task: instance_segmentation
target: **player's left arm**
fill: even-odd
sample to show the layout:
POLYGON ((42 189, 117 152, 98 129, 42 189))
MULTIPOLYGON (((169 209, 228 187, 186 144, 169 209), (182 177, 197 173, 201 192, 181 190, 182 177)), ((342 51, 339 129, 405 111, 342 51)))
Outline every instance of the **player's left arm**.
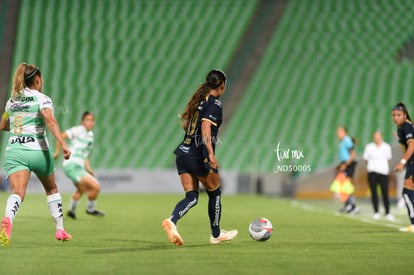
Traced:
POLYGON ((407 161, 411 158, 414 152, 414 139, 409 139, 407 142, 408 146, 406 151, 405 151, 401 160, 396 166, 394 170, 398 172, 403 170, 404 166, 405 166, 407 161))
POLYGON ((95 176, 93 171, 90 165, 89 159, 86 159, 85 162, 85 169, 90 175, 95 176))
POLYGON ((182 127, 184 131, 187 131, 188 127, 188 120, 186 119, 182 121, 181 124, 182 127))

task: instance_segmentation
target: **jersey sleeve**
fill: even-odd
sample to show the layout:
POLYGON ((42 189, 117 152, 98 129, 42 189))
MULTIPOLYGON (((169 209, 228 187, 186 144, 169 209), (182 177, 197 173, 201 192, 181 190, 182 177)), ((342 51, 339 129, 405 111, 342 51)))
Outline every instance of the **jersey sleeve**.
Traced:
POLYGON ((370 144, 367 144, 364 150, 363 155, 363 159, 367 161, 368 161, 369 157, 370 148, 370 144))
POLYGON ((410 123, 404 123, 402 127, 402 133, 404 136, 406 140, 407 144, 413 141, 414 141, 414 128, 412 124, 410 123))
POLYGON ((81 128, 79 126, 75 126, 71 128, 66 130, 65 132, 69 139, 73 139, 79 135, 81 131, 81 128))
POLYGON ((5 112, 10 113, 10 107, 11 103, 10 99, 9 99, 6 104, 5 108, 5 112))
POLYGON ((40 97, 39 95, 39 108, 42 109, 51 109, 53 112, 53 103, 51 99, 47 96, 43 94, 42 93, 40 97))
POLYGON ((210 122, 215 126, 217 126, 219 122, 222 118, 222 105, 219 99, 214 98, 213 100, 209 100, 208 105, 201 119, 202 121, 205 120, 209 121, 210 122))
POLYGON ((346 137, 344 141, 345 146, 347 149, 349 151, 353 149, 354 149, 354 143, 353 143, 351 138, 350 137, 346 137))

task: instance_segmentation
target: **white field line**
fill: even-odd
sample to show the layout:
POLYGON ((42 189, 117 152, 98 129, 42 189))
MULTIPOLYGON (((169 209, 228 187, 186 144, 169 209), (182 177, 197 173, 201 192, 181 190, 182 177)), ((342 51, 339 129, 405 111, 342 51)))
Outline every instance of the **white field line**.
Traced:
POLYGON ((405 222, 401 220, 396 218, 394 222, 387 221, 383 219, 384 220, 375 220, 363 214, 349 215, 351 214, 340 214, 342 213, 335 212, 328 208, 324 208, 315 206, 307 203, 301 202, 294 200, 291 201, 291 206, 297 208, 301 209, 308 212, 319 212, 326 213, 337 216, 341 216, 347 218, 358 220, 362 222, 372 224, 379 225, 387 227, 396 228, 398 228, 402 226, 406 226, 409 222, 408 221, 408 216, 406 221, 405 222))

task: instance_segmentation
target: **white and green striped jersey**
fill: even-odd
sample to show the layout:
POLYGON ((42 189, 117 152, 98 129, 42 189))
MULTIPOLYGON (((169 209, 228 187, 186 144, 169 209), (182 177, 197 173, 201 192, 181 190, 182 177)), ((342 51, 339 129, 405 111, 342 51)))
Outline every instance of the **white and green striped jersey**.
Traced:
POLYGON ((46 108, 53 110, 53 102, 49 97, 36 90, 32 90, 26 87, 16 98, 10 98, 7 102, 5 110, 9 115, 10 127, 10 133, 8 143, 6 150, 16 149, 33 150, 48 150, 49 146, 46 136, 46 124, 44 119, 40 113, 40 110, 46 108))
POLYGON ((84 166, 87 159, 91 151, 93 145, 94 135, 92 131, 88 131, 83 125, 79 125, 71 128, 65 131, 66 135, 70 140, 69 148, 72 153, 70 159, 62 161, 64 166, 70 163, 75 163, 84 166))

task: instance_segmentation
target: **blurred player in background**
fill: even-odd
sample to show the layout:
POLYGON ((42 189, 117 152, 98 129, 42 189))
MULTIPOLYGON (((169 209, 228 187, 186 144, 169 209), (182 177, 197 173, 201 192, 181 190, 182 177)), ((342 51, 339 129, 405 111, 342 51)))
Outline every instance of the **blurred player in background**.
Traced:
POLYGON ((215 244, 231 240, 237 236, 237 230, 226 231, 220 229, 221 207, 221 194, 219 174, 218 170, 219 166, 218 162, 215 156, 215 148, 219 128, 222 122, 222 105, 218 98, 224 93, 226 82, 226 75, 221 71, 217 70, 213 70, 208 73, 205 81, 195 92, 188 103, 182 115, 180 116, 183 128, 186 131, 183 142, 175 149, 177 168, 186 197, 177 203, 170 217, 164 220, 162 225, 168 236, 171 243, 179 246, 183 244, 183 240, 177 230, 176 224, 191 208, 197 204, 199 195, 199 182, 201 182, 205 188, 209 199, 208 204, 208 212, 211 230, 210 243, 215 244))
POLYGON ((404 180, 402 195, 408 211, 408 215, 411 223, 408 227, 400 228, 400 231, 414 233, 414 183, 413 179, 414 175, 414 130, 412 122, 406 107, 403 103, 398 103, 392 110, 392 114, 393 122, 397 125, 398 131, 398 137, 403 153, 402 158, 395 168, 395 172, 400 172, 406 167, 405 179, 404 180))
POLYGON ((379 212, 377 187, 379 183, 381 189, 382 197, 385 210, 385 216, 387 220, 391 221, 395 220, 393 216, 390 212, 389 191, 389 162, 392 158, 391 146, 383 140, 382 132, 380 130, 376 130, 373 135, 373 142, 366 145, 363 154, 363 158, 367 163, 368 178, 371 194, 371 199, 374 211, 373 219, 379 220, 381 216, 379 212))
MULTIPOLYGON (((344 126, 337 127, 337 136, 340 141, 339 148, 339 154, 341 163, 338 166, 338 172, 344 173, 347 179, 351 182, 354 174, 357 163, 355 159, 356 158, 355 145, 355 140, 350 137, 347 130, 344 126)), ((356 214, 360 212, 356 204, 355 198, 353 194, 350 194, 349 198, 345 202, 344 207, 339 212, 345 212, 351 214, 356 214)))
MULTIPOLYGON (((66 176, 71 179, 77 189, 71 198, 67 215, 73 219, 76 219, 76 210, 83 193, 88 193, 88 201, 86 213, 90 215, 102 217, 104 216, 104 212, 100 211, 95 208, 100 189, 100 185, 93 172, 90 166, 88 158, 93 145, 94 135, 92 131, 94 127, 95 119, 94 115, 87 111, 82 114, 81 120, 81 124, 73 127, 67 130, 61 135, 63 139, 69 138, 70 142, 69 147, 72 152, 72 157, 68 160, 63 160, 63 169, 66 176)), ((60 147, 57 143, 55 150, 54 158, 57 159, 60 152, 60 147)))
POLYGON ((24 198, 31 173, 34 172, 41 182, 46 192, 48 207, 56 225, 56 239, 66 241, 71 239, 71 235, 64 230, 63 221, 62 201, 55 180, 53 153, 50 149, 46 136, 46 126, 56 139, 63 151, 64 158, 69 160, 71 153, 63 138, 58 124, 54 117, 52 100, 47 96, 41 93, 43 82, 39 68, 31 64, 21 63, 17 68, 14 74, 12 86, 12 96, 7 102, 0 124, 1 129, 10 132, 4 158, 4 168, 9 181, 12 194, 8 197, 5 210, 5 216, 2 221, 0 237, 0 241, 3 246, 9 246, 11 237, 13 221, 24 198))

